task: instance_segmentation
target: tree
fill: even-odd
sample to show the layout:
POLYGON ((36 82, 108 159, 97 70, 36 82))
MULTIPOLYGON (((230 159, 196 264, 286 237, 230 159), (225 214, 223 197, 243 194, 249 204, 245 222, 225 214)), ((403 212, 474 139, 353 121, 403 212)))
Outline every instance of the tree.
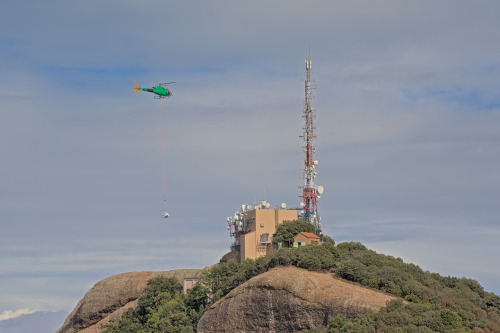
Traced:
POLYGON ((209 296, 210 290, 204 286, 198 283, 192 288, 187 290, 187 293, 185 301, 187 307, 196 311, 199 312, 204 310, 208 304, 209 300, 209 296))
POLYGON ((154 309, 158 308, 162 301, 171 299, 182 292, 183 287, 175 278, 171 277, 167 278, 162 276, 150 279, 147 284, 144 294, 139 299, 137 312, 142 322, 146 321, 148 316, 154 309))
POLYGON ((322 234, 321 237, 321 238, 323 242, 323 244, 329 244, 333 246, 335 245, 335 242, 333 238, 327 235, 322 234))
POLYGON ((286 247, 290 247, 291 244, 293 244, 294 237, 301 232, 307 232, 314 233, 315 231, 314 226, 306 221, 300 220, 295 220, 291 221, 285 221, 279 225, 276 233, 273 237, 273 243, 276 247, 280 242, 286 247))
POLYGON ((158 333, 162 332, 183 333, 192 333, 199 316, 195 310, 189 308, 185 302, 185 297, 182 293, 182 285, 173 277, 168 278, 160 276, 149 280, 144 293, 138 300, 138 307, 136 311, 131 308, 126 311, 122 316, 121 320, 111 324, 105 332, 108 333, 158 333))
POLYGON ((114 322, 106 329, 105 333, 135 333, 140 332, 143 327, 138 318, 133 308, 129 308, 122 316, 121 320, 114 322))

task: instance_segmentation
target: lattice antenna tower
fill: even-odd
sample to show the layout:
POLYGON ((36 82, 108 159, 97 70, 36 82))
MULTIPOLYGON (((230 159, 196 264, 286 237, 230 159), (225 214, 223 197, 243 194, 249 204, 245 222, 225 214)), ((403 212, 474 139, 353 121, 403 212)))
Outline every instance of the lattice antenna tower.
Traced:
POLYGON ((317 174, 316 169, 318 161, 314 159, 314 155, 316 148, 314 141, 317 137, 315 134, 314 120, 315 116, 315 111, 311 105, 311 100, 313 96, 311 92, 311 60, 309 51, 309 55, 305 62, 306 71, 305 76, 305 95, 303 117, 305 120, 305 126, 303 129, 303 135, 299 136, 305 141, 304 152, 305 152, 304 167, 304 185, 298 187, 302 189, 302 201, 301 205, 303 212, 301 218, 310 223, 314 226, 316 234, 320 236, 322 226, 320 221, 320 217, 317 208, 318 200, 323 192, 323 187, 315 185, 314 180, 317 174))

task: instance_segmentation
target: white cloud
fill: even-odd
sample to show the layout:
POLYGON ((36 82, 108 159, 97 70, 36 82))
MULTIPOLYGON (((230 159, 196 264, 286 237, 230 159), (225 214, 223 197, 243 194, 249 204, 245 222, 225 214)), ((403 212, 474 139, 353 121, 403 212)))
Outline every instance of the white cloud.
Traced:
POLYGON ((18 317, 22 315, 29 314, 34 312, 36 312, 27 308, 22 308, 24 309, 10 310, 6 310, 1 313, 0 314, 0 321, 11 319, 18 317))

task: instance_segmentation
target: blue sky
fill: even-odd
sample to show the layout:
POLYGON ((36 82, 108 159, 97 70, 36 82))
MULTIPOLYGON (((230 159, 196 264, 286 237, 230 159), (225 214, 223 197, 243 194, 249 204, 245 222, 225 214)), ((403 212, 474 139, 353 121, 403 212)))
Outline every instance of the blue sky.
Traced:
POLYGON ((396 256, 442 275, 465 276, 478 280, 487 290, 500 294, 500 269, 492 261, 500 252, 500 173, 500 82, 499 3, 492 1, 409 1, 368 1, 254 2, 214 1, 193 4, 180 1, 30 1, 4 3, 0 16, 0 185, 0 293, 0 313, 10 314, 34 311, 71 310, 92 285, 109 275, 130 271, 204 267, 213 264, 227 251, 230 243, 224 220, 243 204, 267 197, 273 206, 283 202, 297 206, 303 156, 301 147, 304 60, 311 46, 312 67, 318 79, 313 106, 317 109, 318 183, 326 188, 319 205, 325 232, 338 241, 359 240, 376 251, 396 256), (173 81, 174 97, 163 103, 165 136, 167 203, 171 219, 162 220, 163 200, 160 111, 159 102, 146 93, 134 94, 133 80, 144 86, 173 81))

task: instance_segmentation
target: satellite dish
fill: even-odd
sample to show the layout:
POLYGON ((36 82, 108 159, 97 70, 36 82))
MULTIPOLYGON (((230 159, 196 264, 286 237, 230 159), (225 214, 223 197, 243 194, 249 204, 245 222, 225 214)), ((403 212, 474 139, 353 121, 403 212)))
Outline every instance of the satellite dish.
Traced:
POLYGON ((300 204, 301 209, 302 208, 304 207, 304 203, 302 201, 300 204))
POLYGON ((283 209, 287 208, 286 207, 286 204, 285 203, 281 203, 280 207, 283 209))
POLYGON ((318 164, 318 160, 316 160, 313 162, 316 167, 318 164))
POLYGON ((163 214, 163 218, 169 218, 169 216, 168 212, 164 212, 163 214))
POLYGON ((320 196, 321 195, 324 193, 324 187, 322 186, 318 186, 317 188, 317 192, 320 196))

